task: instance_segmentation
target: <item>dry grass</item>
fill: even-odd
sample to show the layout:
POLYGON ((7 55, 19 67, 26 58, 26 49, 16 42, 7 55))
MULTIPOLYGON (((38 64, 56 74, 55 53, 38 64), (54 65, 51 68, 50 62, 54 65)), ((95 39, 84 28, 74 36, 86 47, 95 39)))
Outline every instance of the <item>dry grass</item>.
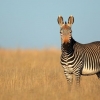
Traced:
POLYGON ((71 93, 68 90, 67 82, 66 80, 63 71, 63 69, 60 64, 60 51, 58 50, 19 50, 5 50, 1 49, 0 52, 0 100, 100 100, 100 80, 98 80, 96 76, 81 77, 81 87, 77 91, 75 84, 73 84, 71 93))

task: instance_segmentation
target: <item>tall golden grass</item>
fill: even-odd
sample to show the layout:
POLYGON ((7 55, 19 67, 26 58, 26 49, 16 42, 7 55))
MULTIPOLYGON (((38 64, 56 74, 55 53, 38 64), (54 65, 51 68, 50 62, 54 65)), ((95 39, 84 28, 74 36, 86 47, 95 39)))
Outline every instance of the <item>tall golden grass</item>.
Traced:
POLYGON ((60 50, 53 49, 47 50, 49 49, 43 50, 19 50, 21 49, 15 50, 8 50, 0 49, 0 100, 100 100, 100 81, 96 76, 96 75, 85 77, 87 76, 82 76, 81 79, 81 85, 79 89, 77 90, 75 83, 73 84, 72 89, 69 93, 68 88, 68 87, 66 79, 64 75, 63 69, 60 64, 60 50))

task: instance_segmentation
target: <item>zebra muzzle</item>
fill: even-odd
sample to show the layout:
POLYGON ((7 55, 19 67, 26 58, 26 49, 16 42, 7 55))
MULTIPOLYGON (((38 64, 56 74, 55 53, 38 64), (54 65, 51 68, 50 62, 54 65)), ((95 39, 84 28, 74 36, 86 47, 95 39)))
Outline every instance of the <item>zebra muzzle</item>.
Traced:
POLYGON ((64 37, 63 39, 63 43, 69 43, 69 38, 68 37, 64 37))

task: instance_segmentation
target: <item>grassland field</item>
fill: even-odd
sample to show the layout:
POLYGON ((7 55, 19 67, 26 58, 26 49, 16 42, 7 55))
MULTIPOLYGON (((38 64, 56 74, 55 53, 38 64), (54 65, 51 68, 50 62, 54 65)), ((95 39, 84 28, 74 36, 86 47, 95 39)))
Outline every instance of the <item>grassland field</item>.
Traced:
POLYGON ((51 49, 33 50, 24 50, 20 49, 12 50, 0 49, 0 100, 100 100, 100 79, 99 81, 96 75, 88 76, 82 76, 81 79, 80 88, 77 90, 75 82, 74 82, 72 86, 72 90, 70 92, 68 89, 67 81, 65 77, 63 69, 60 64, 60 50, 55 49, 51 49))

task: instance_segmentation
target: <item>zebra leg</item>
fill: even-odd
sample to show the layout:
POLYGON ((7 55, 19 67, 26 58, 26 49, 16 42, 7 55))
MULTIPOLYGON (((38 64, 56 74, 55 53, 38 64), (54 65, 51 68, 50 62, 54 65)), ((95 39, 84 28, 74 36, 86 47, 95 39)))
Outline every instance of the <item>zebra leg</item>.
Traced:
POLYGON ((72 85, 73 79, 73 77, 71 73, 70 74, 68 69, 64 69, 64 73, 66 77, 68 84, 72 85))
POLYGON ((96 73, 96 74, 99 80, 100 78, 100 72, 96 73))
POLYGON ((76 77, 76 85, 79 86, 80 86, 80 77, 81 75, 79 70, 74 73, 76 77))
POLYGON ((68 70, 67 72, 65 68, 64 72, 68 83, 68 91, 71 91, 72 84, 73 82, 73 78, 72 74, 68 73, 68 70))

